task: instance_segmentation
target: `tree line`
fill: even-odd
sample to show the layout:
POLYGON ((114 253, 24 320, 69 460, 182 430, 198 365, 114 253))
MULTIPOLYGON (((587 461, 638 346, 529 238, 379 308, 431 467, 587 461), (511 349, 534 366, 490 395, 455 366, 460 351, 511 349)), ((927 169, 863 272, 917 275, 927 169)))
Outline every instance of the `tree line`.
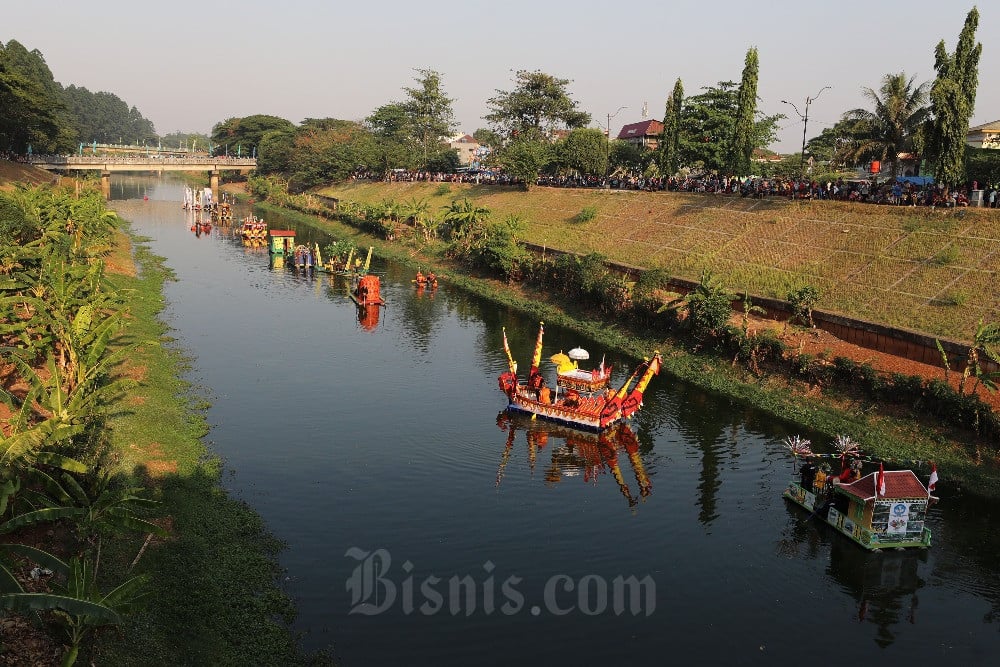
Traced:
POLYGON ((66 153, 78 151, 81 143, 156 143, 158 139, 153 123, 144 117, 137 109, 110 92, 91 92, 86 88, 73 85, 65 86, 56 81, 43 56, 37 49, 30 51, 14 39, 4 44, 0 43, 0 150, 21 154, 31 151, 38 153, 66 153))
MULTIPOLYGON (((487 127, 476 130, 472 137, 491 151, 483 167, 499 169, 525 183, 533 183, 539 175, 572 175, 603 178, 616 173, 666 178, 682 171, 719 173, 731 176, 774 175, 755 157, 773 143, 784 114, 765 115, 760 109, 757 91, 759 68, 757 48, 748 48, 740 81, 721 81, 687 97, 679 77, 666 101, 662 133, 654 150, 612 138, 611 127, 589 128, 594 119, 581 109, 569 90, 571 81, 540 71, 517 70, 510 89, 500 89, 488 100, 487 127)), ((298 125, 278 117, 262 115, 227 119, 213 127, 212 140, 218 150, 236 147, 257 157, 260 172, 285 176, 293 190, 303 190, 321 183, 345 179, 358 170, 386 174, 395 169, 454 172, 460 161, 446 139, 456 131, 451 97, 444 91, 441 72, 418 68, 414 86, 403 88, 402 100, 382 105, 363 120, 307 119, 298 125)), ((974 42, 980 14, 975 7, 968 14, 953 53, 948 51, 943 40, 935 47, 935 81, 919 84, 903 72, 886 74, 878 89, 861 89, 871 107, 846 111, 838 122, 807 142, 806 149, 814 159, 830 164, 831 171, 881 161, 896 175, 900 154, 914 153, 929 167, 938 182, 953 185, 963 182, 970 171, 991 182, 1000 176, 1000 162, 978 151, 967 151, 965 141, 975 100, 981 44, 974 42)), ((802 156, 777 166, 781 176, 806 176, 802 156)))

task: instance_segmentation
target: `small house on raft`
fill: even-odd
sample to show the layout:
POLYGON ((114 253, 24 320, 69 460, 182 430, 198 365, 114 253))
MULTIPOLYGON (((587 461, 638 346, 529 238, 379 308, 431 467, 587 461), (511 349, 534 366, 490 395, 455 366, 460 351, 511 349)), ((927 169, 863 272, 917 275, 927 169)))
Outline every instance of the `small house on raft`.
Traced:
POLYGON ((268 245, 269 253, 273 256, 289 257, 293 254, 295 246, 295 230, 286 230, 272 229, 268 231, 268 245))
POLYGON ((912 470, 874 472, 851 483, 825 485, 821 488, 808 489, 796 481, 790 481, 783 495, 825 521, 839 531, 867 549, 876 550, 891 548, 929 547, 931 543, 931 531, 925 527, 926 514, 931 496, 928 490, 912 470))

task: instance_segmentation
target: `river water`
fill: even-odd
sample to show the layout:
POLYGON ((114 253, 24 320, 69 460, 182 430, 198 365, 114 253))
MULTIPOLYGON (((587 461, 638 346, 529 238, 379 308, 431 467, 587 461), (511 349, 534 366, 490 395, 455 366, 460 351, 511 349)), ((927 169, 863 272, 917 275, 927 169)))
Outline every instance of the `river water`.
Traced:
MULTIPOLYGON (((929 550, 870 554, 780 498, 794 466, 781 441, 794 427, 661 374, 655 378, 631 427, 602 439, 499 414, 506 403, 495 378, 506 368, 500 329, 505 326, 515 358, 527 368, 538 322, 443 285, 433 294, 413 289, 411 269, 375 261, 388 305, 364 323, 339 278, 269 268, 267 253, 245 249, 224 226, 196 236, 181 205, 183 186, 175 181, 129 176, 113 183, 113 205, 177 274, 166 286, 167 318, 181 346, 195 357, 189 379, 210 399, 208 447, 226 463, 225 486, 253 507, 288 548, 281 554, 285 588, 297 603, 304 650, 330 649, 342 665, 607 664, 678 662, 768 664, 799 659, 889 664, 934 660, 955 664, 991 664, 1000 650, 999 504, 967 496, 943 483, 940 502, 927 514, 935 545, 929 550)), ((557 327, 546 327, 544 357, 581 345, 599 360, 600 346, 557 327)), ((297 229, 298 239, 328 244, 327 234, 268 215, 269 226, 297 229)), ((608 353, 618 385, 634 362, 608 353)))

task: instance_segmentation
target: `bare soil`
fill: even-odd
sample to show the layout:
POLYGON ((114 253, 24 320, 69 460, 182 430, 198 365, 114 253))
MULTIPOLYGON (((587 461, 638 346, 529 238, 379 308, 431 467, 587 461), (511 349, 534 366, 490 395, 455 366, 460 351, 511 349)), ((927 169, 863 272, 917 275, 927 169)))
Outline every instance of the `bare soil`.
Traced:
MULTIPOLYGON (((823 330, 799 327, 772 320, 752 317, 752 327, 758 329, 769 328, 775 331, 779 337, 788 347, 789 353, 797 354, 802 353, 831 360, 837 357, 848 358, 860 364, 867 363, 883 374, 897 373, 931 379, 945 380, 945 370, 941 367, 918 362, 901 357, 876 351, 846 342, 823 330)), ((981 384, 977 392, 978 396, 995 411, 1000 412, 1000 393, 987 391, 981 384)), ((948 382, 957 390, 961 379, 961 372, 952 372, 948 374, 948 382)), ((967 393, 971 390, 974 380, 967 380, 964 389, 967 393)), ((735 318, 733 324, 739 326, 739 318, 735 318)))

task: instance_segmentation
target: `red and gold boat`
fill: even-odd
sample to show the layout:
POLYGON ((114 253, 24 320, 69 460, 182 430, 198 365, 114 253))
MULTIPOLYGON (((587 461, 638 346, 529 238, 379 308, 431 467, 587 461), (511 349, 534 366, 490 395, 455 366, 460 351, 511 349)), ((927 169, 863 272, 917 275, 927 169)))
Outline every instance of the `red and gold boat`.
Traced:
POLYGON ((508 397, 508 410, 530 414, 543 419, 568 425, 583 430, 601 432, 628 418, 642 407, 643 394, 653 376, 659 373, 663 360, 658 350, 652 357, 644 360, 617 391, 610 389, 600 395, 585 395, 573 390, 567 390, 560 397, 558 387, 554 395, 549 390, 539 368, 545 324, 541 322, 528 378, 524 380, 517 378, 517 367, 511 356, 505 330, 503 334, 503 345, 509 364, 509 370, 498 377, 499 387, 508 397))

